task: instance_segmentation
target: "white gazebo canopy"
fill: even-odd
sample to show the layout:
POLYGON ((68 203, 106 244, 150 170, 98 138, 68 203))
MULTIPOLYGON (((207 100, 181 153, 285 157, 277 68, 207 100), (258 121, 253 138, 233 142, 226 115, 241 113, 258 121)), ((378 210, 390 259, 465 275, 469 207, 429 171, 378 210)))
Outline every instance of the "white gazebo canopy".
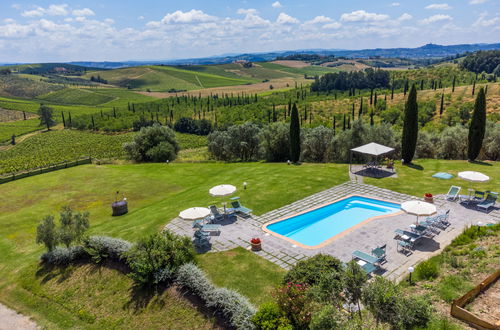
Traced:
POLYGON ((474 171, 465 171, 463 172, 459 172, 458 175, 460 178, 468 181, 475 182, 484 182, 489 181, 490 177, 482 173, 474 171))
POLYGON ((351 149, 352 152, 354 152, 371 155, 374 156, 379 156, 394 151, 394 148, 392 148, 376 143, 372 142, 365 145, 355 148, 351 149))

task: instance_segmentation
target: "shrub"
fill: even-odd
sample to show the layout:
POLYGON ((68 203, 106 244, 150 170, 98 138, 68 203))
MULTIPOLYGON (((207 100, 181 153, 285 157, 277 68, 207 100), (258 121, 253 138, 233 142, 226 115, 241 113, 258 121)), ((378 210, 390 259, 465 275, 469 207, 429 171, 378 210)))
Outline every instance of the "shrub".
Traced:
POLYGON ((230 137, 227 131, 214 131, 208 135, 208 150, 212 157, 218 160, 222 160, 226 161, 232 158, 229 148, 230 141, 230 137))
POLYGON ((462 126, 446 127, 441 134, 439 143, 440 147, 438 151, 438 157, 444 159, 466 159, 467 153, 468 130, 462 126))
POLYGON ((450 275, 445 277, 441 280, 437 286, 437 292, 440 298, 449 303, 463 294, 473 286, 462 276, 458 275, 450 275))
POLYGON ((253 324, 251 320, 256 311, 254 307, 250 303, 247 298, 235 291, 225 288, 217 288, 212 291, 212 296, 207 302, 207 307, 211 307, 214 308, 224 315, 231 325, 239 329, 249 329, 253 328, 253 324))
POLYGON ((226 132, 213 132, 208 137, 208 149, 209 151, 215 159, 224 160, 237 160, 248 161, 253 159, 258 156, 259 136, 260 129, 254 124, 248 122, 243 124, 230 126, 226 132))
POLYGON ((333 139, 333 130, 322 126, 318 126, 306 132, 302 144, 302 155, 303 159, 307 161, 318 162, 324 162, 328 161, 329 157, 329 148, 331 144, 331 140, 333 139))
POLYGON ((120 260, 125 259, 125 254, 129 251, 132 246, 130 242, 120 239, 110 237, 102 236, 90 236, 84 240, 84 247, 87 254, 91 257, 93 261, 98 263, 103 259, 109 259, 120 260))
POLYGON ((483 147, 485 155, 487 159, 495 161, 500 159, 500 148, 498 147, 500 144, 500 124, 496 123, 488 123, 485 137, 483 147))
POLYGON ((175 137, 175 134, 172 129, 155 123, 153 126, 141 128, 140 132, 134 137, 134 141, 124 145, 124 149, 130 158, 138 162, 144 161, 163 162, 168 160, 171 161, 175 159, 180 149, 175 137))
POLYGON ((154 234, 140 240, 127 252, 126 256, 128 264, 131 269, 131 277, 138 283, 142 285, 156 285, 170 279, 166 275, 171 275, 183 264, 193 261, 195 254, 191 240, 187 237, 177 235, 168 231, 154 234))
POLYGON ((144 115, 139 118, 139 120, 134 121, 132 125, 133 131, 140 131, 141 128, 146 127, 152 126, 154 125, 154 121, 145 119, 144 115))
POLYGON ((338 310, 334 306, 330 305, 326 305, 317 312, 313 314, 309 327, 312 330, 337 329, 346 329, 344 321, 338 310))
POLYGON ((198 119, 200 120, 185 117, 181 117, 174 125, 174 130, 181 133, 185 133, 201 135, 208 135, 212 130, 212 126, 211 122, 205 119, 198 119))
POLYGON ((417 265, 415 269, 416 276, 418 279, 427 280, 431 280, 437 278, 439 274, 439 269, 437 261, 434 259, 430 259, 425 261, 424 261, 417 265))
POLYGON ((399 328, 408 329, 413 329, 416 327, 425 327, 429 322, 432 316, 433 310, 432 303, 427 297, 421 296, 401 296, 398 306, 398 320, 397 324, 399 328))
POLYGON ((284 277, 283 283, 295 283, 306 284, 312 286, 319 283, 322 274, 333 271, 342 272, 342 264, 340 260, 329 255, 319 254, 308 259, 298 262, 284 277))
POLYGON ((311 306, 312 301, 308 292, 308 286, 304 284, 287 283, 276 291, 276 300, 279 307, 290 321, 295 328, 300 329, 306 329, 310 322, 312 313, 311 306))
POLYGON ((292 329, 291 325, 289 321, 276 303, 272 302, 262 304, 259 309, 252 318, 252 322, 258 330, 276 330, 274 329, 285 330, 292 329))
POLYGON ((45 217, 42 221, 37 227, 36 241, 39 245, 43 243, 46 247, 47 251, 51 251, 57 246, 58 242, 58 236, 56 226, 54 222, 54 217, 49 215, 45 217))
POLYGON ((290 157, 289 151, 290 145, 289 125, 285 123, 277 122, 266 126, 262 128, 259 135, 260 145, 261 152, 265 160, 271 162, 276 162, 287 161, 290 157))
POLYGON ((225 316, 231 325, 238 329, 252 329, 253 325, 251 319, 255 313, 255 309, 246 298, 234 291, 224 288, 216 288, 207 278, 204 272, 192 263, 186 263, 178 268, 176 280, 177 284, 198 296, 204 301, 206 306, 213 308, 225 316))
POLYGON ((42 254, 41 259, 42 263, 49 264, 49 265, 66 266, 78 260, 84 259, 88 256, 84 248, 80 246, 73 246, 68 248, 64 247, 57 247, 52 250, 42 254))

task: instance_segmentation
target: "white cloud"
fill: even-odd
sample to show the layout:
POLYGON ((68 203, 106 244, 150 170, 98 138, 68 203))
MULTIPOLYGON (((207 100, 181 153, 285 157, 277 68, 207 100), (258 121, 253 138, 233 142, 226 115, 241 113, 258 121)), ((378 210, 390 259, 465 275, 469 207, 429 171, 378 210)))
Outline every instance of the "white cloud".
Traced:
POLYGON ((252 15, 254 15, 258 13, 259 12, 255 9, 241 9, 241 8, 237 10, 237 14, 252 15))
POLYGON ((434 15, 420 21, 423 24, 427 24, 434 23, 440 21, 448 20, 452 20, 452 17, 448 15, 438 14, 436 15, 434 15))
POLYGON ((488 14, 485 12, 484 12, 480 14, 478 18, 472 25, 474 27, 488 27, 496 25, 500 20, 500 18, 498 17, 492 17, 494 18, 487 19, 488 14))
POLYGON ((141 15, 142 16, 140 16, 136 19, 140 20, 144 20, 145 18, 145 17, 141 15))
POLYGON ((413 16, 407 13, 405 13, 401 15, 398 19, 398 21, 404 21, 409 20, 413 18, 413 16))
POLYGON ((19 10, 23 7, 19 4, 15 3, 10 6, 15 9, 19 10))
POLYGON ((276 2, 272 3, 272 7, 275 8, 281 8, 282 6, 282 4, 278 1, 274 1, 276 2))
POLYGON ((179 10, 178 10, 173 13, 170 13, 164 16, 161 22, 165 24, 175 23, 182 24, 196 23, 205 22, 210 22, 215 20, 216 18, 207 14, 200 10, 193 9, 185 13, 179 10))
POLYGON ((330 23, 323 25, 323 29, 338 29, 342 27, 342 24, 338 22, 334 22, 330 23))
POLYGON ((398 2, 394 2, 390 4, 391 7, 395 7, 400 6, 400 3, 398 2))
POLYGON ((469 4, 473 4, 472 5, 485 3, 485 2, 489 0, 470 0, 469 3, 469 4))
POLYGON ((440 4, 434 3, 436 4, 431 4, 425 7, 425 9, 442 10, 449 10, 453 8, 446 3, 442 3, 440 4))
POLYGON ((88 8, 83 8, 85 9, 77 9, 72 11, 72 14, 75 16, 95 16, 95 12, 88 8))
POLYGON ((52 16, 63 16, 68 15, 68 11, 67 9, 68 5, 66 4, 63 4, 59 5, 50 5, 48 9, 45 10, 46 14, 52 16))
POLYGON ((390 17, 386 14, 382 14, 370 13, 363 10, 358 10, 350 13, 345 13, 341 15, 341 21, 351 22, 366 21, 381 21, 386 20, 390 17))
POLYGON ((67 4, 63 4, 59 5, 51 5, 47 8, 43 8, 38 6, 35 9, 31 10, 24 11, 24 12, 20 14, 25 17, 40 17, 45 15, 54 16, 64 16, 68 15, 67 4))
POLYGON ((280 13, 276 21, 279 24, 295 24, 299 23, 299 20, 287 14, 282 12, 283 13, 280 13))

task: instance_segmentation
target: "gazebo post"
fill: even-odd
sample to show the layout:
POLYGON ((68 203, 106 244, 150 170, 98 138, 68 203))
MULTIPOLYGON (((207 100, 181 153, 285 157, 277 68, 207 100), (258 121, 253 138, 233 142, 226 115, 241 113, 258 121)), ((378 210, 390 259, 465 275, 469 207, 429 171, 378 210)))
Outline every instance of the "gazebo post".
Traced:
POLYGON ((349 170, 351 174, 352 172, 351 168, 352 158, 352 150, 350 150, 350 159, 349 170))

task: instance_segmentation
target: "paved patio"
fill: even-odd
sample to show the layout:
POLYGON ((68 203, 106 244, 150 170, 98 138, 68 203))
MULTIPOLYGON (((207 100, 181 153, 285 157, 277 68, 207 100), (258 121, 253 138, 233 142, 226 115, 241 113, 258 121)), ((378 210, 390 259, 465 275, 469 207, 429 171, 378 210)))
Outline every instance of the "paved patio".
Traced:
MULTIPOLYGON (((348 195, 360 195, 388 200, 400 203, 410 200, 419 200, 415 197, 395 192, 370 185, 352 182, 348 182, 315 194, 293 203, 259 216, 254 215, 250 218, 234 218, 223 224, 220 235, 211 237, 212 252, 222 251, 232 249, 238 246, 249 249, 250 245, 249 241, 253 237, 258 237, 262 239, 262 251, 255 253, 284 268, 289 269, 300 260, 319 253, 330 254, 346 262, 350 260, 352 251, 359 250, 369 253, 376 245, 387 244, 387 260, 380 274, 392 279, 398 280, 407 274, 408 267, 439 253, 441 249, 450 243, 452 239, 462 232, 464 227, 475 224, 479 221, 486 223, 500 223, 500 209, 496 208, 488 214, 467 208, 456 202, 450 202, 445 200, 444 196, 436 196, 434 201, 439 213, 450 209, 450 226, 432 239, 422 239, 411 255, 407 256, 397 251, 394 230, 399 228, 409 230, 409 225, 415 222, 415 216, 403 214, 373 220, 343 235, 324 247, 312 250, 298 247, 287 241, 264 232, 260 227, 265 223, 328 203, 348 195)), ((193 237, 192 222, 176 218, 165 227, 179 234, 193 237)))

